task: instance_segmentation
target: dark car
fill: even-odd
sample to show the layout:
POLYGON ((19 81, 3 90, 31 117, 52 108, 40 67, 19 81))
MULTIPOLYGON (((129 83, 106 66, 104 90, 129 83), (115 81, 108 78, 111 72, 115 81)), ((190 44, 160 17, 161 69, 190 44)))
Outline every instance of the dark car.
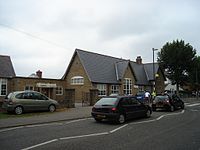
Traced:
POLYGON ((16 114, 21 114, 26 111, 36 111, 47 110, 51 112, 53 112, 55 111, 57 106, 59 105, 57 101, 53 100, 38 92, 34 91, 19 91, 15 92, 12 92, 8 94, 5 98, 3 102, 2 108, 8 112, 13 112, 16 114))
MULTIPOLYGON (((138 100, 143 103, 147 105, 149 105, 149 101, 151 101, 151 95, 148 99, 148 97, 145 97, 145 93, 148 91, 140 91, 135 95, 138 100)), ((150 94, 149 91, 148 93, 150 94)))
POLYGON ((142 102, 146 101, 145 100, 145 91, 140 91, 135 95, 138 100, 142 102))
POLYGON ((174 111, 174 110, 179 108, 184 109, 184 102, 176 95, 175 94, 171 95, 166 94, 164 95, 160 95, 156 96, 153 102, 152 107, 153 110, 156 111, 156 109, 161 108, 161 109, 165 109, 170 111, 174 111))
POLYGON ((106 97, 102 98, 96 103, 92 109, 92 110, 91 114, 96 121, 99 122, 105 119, 107 120, 114 121, 121 124, 125 122, 126 120, 139 117, 145 117, 143 116, 150 117, 152 112, 150 107, 140 102, 136 97, 130 96, 118 96, 116 97, 106 97))

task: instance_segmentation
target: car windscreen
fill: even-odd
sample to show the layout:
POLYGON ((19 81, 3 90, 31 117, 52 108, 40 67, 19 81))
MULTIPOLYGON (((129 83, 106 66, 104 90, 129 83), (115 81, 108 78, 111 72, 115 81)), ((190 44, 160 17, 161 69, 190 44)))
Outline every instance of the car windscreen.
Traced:
POLYGON ((115 105, 115 104, 117 100, 117 98, 101 98, 95 105, 109 106, 115 105))
POLYGON ((169 98, 167 97, 169 96, 165 95, 163 96, 156 96, 155 99, 157 101, 163 101, 169 98))

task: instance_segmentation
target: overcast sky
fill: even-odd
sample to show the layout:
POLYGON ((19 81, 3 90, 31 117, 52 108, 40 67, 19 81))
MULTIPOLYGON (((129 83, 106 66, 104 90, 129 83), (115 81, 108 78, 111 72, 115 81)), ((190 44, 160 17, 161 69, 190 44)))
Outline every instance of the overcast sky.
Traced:
POLYGON ((134 60, 139 55, 141 55, 144 63, 152 62, 152 48, 160 49, 166 42, 170 42, 177 39, 181 39, 190 44, 197 50, 197 54, 200 55, 200 47, 199 43, 200 37, 200 0, 109 0, 0 0, 0 55, 10 55, 17 76, 28 76, 38 70, 43 71, 43 77, 52 78, 61 78, 67 68, 75 49, 76 48, 121 58, 134 60))

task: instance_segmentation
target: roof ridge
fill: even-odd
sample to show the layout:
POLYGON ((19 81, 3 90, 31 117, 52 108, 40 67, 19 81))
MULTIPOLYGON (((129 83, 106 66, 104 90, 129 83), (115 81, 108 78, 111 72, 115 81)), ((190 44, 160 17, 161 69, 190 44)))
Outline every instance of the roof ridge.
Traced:
POLYGON ((0 55, 0 57, 11 57, 8 55, 0 55))
POLYGON ((76 48, 75 50, 78 51, 80 51, 88 53, 102 56, 111 58, 118 59, 122 61, 129 61, 129 59, 125 59, 116 57, 103 54, 101 54, 94 52, 89 51, 76 48))

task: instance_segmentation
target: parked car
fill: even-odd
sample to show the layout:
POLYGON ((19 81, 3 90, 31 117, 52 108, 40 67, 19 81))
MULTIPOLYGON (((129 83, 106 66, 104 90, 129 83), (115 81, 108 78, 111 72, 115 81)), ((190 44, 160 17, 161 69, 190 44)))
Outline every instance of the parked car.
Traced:
POLYGON ((164 95, 160 95, 156 96, 153 102, 152 107, 153 111, 156 111, 156 109, 160 108, 168 110, 173 112, 174 110, 179 108, 184 109, 184 103, 176 94, 170 95, 166 94, 164 95))
POLYGON ((145 91, 139 91, 139 93, 138 91, 136 95, 135 95, 138 100, 142 102, 146 101, 145 100, 145 91))
POLYGON ((152 113, 151 109, 149 106, 145 105, 138 100, 137 99, 136 97, 132 96, 117 96, 113 97, 109 96, 111 97, 104 97, 97 101, 92 110, 91 114, 96 121, 99 122, 105 119, 107 120, 114 121, 121 124, 125 122, 128 119, 130 119, 138 117, 142 117, 147 116, 145 117, 150 117, 152 113))
POLYGON ((54 112, 59 104, 58 103, 57 101, 53 100, 38 92, 34 91, 19 91, 15 92, 12 92, 8 94, 5 98, 3 102, 2 108, 8 112, 13 112, 16 114, 21 114, 24 112, 30 111, 34 111, 47 110, 51 112, 54 112))
POLYGON ((151 101, 151 96, 149 92, 145 91, 140 91, 135 95, 138 100, 143 103, 147 105, 149 105, 149 104, 151 101), (147 94, 148 96, 149 97, 144 96, 146 95, 147 92, 149 94, 147 94))

